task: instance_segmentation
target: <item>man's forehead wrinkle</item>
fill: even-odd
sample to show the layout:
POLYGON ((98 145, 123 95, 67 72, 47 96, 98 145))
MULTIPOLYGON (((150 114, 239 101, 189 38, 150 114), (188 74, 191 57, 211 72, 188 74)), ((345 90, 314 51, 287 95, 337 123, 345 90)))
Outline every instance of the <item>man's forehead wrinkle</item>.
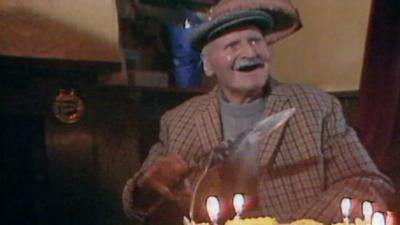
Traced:
POLYGON ((246 39, 253 38, 261 38, 263 37, 262 33, 258 27, 253 25, 249 25, 251 26, 238 27, 240 28, 233 29, 220 35, 220 36, 209 42, 204 48, 205 50, 206 46, 208 48, 214 46, 214 48, 218 46, 223 46, 229 43, 232 43, 236 41, 239 42, 241 39, 246 38, 246 39))

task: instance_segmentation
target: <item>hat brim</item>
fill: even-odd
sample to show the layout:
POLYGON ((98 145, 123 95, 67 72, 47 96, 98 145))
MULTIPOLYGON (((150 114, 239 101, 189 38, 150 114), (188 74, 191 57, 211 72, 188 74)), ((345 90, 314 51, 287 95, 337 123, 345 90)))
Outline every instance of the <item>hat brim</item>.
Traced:
POLYGON ((204 46, 210 41, 233 28, 248 24, 252 24, 257 26, 264 34, 272 30, 273 30, 274 24, 273 18, 269 14, 264 11, 253 9, 246 9, 242 10, 239 10, 219 16, 216 18, 197 27, 193 32, 190 38, 190 42, 193 49, 201 51, 204 46))

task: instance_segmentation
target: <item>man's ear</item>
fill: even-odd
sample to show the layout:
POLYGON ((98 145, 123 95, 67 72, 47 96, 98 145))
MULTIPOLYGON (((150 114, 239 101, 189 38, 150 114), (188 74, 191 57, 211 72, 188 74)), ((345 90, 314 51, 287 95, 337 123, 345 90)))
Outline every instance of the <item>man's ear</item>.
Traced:
POLYGON ((215 74, 214 73, 208 61, 206 55, 205 57, 204 51, 201 56, 203 65, 204 74, 209 77, 211 77, 215 74))

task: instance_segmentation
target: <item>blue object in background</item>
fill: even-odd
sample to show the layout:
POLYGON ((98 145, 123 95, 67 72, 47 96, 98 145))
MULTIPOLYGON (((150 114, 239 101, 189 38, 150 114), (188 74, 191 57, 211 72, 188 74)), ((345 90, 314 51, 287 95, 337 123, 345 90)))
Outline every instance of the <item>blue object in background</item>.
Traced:
POLYGON ((182 13, 182 18, 185 18, 183 24, 170 23, 166 24, 167 26, 171 51, 173 59, 175 84, 178 87, 186 88, 191 87, 200 87, 201 85, 203 73, 202 70, 202 66, 200 54, 198 51, 194 50, 190 47, 189 39, 194 27, 202 23, 205 20, 196 14, 196 13, 189 10, 183 10, 178 13, 182 13))

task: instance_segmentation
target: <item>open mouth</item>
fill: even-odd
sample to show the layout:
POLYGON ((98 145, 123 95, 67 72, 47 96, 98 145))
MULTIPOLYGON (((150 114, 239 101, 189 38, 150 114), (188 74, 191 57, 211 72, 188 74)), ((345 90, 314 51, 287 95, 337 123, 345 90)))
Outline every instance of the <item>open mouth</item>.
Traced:
POLYGON ((264 67, 264 62, 260 59, 256 59, 254 60, 242 60, 237 62, 234 66, 234 70, 242 72, 250 72, 259 68, 264 67))
POLYGON ((237 70, 241 72, 250 72, 258 68, 263 67, 263 65, 261 64, 253 64, 255 65, 250 65, 242 66, 236 69, 237 70))

